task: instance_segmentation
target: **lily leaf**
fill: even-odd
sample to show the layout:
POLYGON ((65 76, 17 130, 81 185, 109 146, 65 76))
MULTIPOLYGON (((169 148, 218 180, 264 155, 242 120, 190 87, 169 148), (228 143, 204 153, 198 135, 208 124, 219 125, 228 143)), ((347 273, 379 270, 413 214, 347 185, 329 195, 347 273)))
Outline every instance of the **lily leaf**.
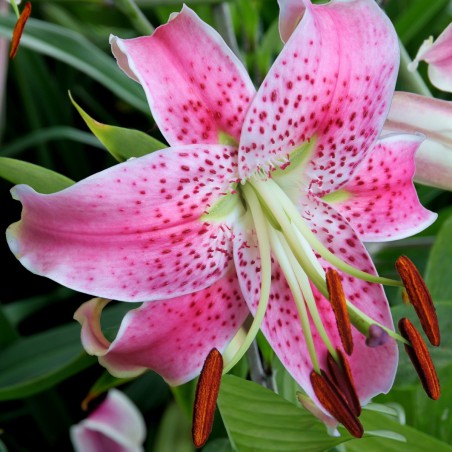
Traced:
MULTIPOLYGON (((144 112, 149 113, 149 107, 140 86, 123 75, 113 59, 79 33, 67 29, 67 28, 36 19, 30 18, 22 36, 20 45, 61 61, 79 70, 109 89, 116 95, 136 108, 144 112)), ((9 39, 12 33, 16 20, 13 14, 2 18, 0 25, 0 36, 9 39)))
POLYGON ((452 286, 450 282, 450 270, 452 267, 452 214, 447 219, 442 225, 433 245, 427 265, 425 277, 426 283, 434 300, 452 300, 452 286))
POLYGON ((30 337, 18 340, 4 350, 0 352, 0 400, 7 400, 23 398, 52 387, 59 382, 77 373, 95 363, 95 358, 88 356, 84 352, 79 340, 80 330, 76 324, 56 328, 30 337))
MULTIPOLYGON (((430 353, 437 370, 440 370, 451 365, 452 359, 452 302, 439 302, 435 304, 438 317, 441 334, 441 347, 434 347, 427 344, 430 353)), ((398 369, 396 379, 395 386, 399 388, 415 384, 420 384, 416 373, 409 359, 402 346, 400 346, 400 356, 398 369)), ((408 317, 419 330, 422 331, 419 321, 412 306, 407 306, 402 305, 392 308, 392 313, 394 318, 408 317)))
POLYGON ((393 418, 377 412, 364 410, 360 418, 365 430, 365 437, 361 439, 353 439, 346 443, 346 450, 360 452, 364 450, 367 452, 379 452, 383 450, 386 452, 423 452, 429 450, 433 450, 447 452, 452 452, 452 446, 445 443, 412 427, 406 425, 402 425, 393 418), (403 437, 406 442, 401 442, 403 437))
POLYGON ((411 427, 401 424, 391 416, 374 411, 364 410, 360 418, 366 434, 360 439, 354 439, 340 427, 341 437, 328 436, 325 427, 307 411, 294 405, 271 391, 255 383, 227 375, 223 377, 218 402, 220 412, 235 450, 244 451, 294 451, 322 452, 346 441, 346 450, 372 452, 382 451, 407 452, 431 450, 452 451, 451 446, 411 427))
MULTIPOLYGON (((0 351, 0 400, 21 399, 48 389, 97 362, 96 358, 89 356, 84 352, 80 339, 80 327, 75 322, 17 340, 9 346, 0 351)), ((103 321, 106 328, 115 328, 119 324, 127 309, 131 308, 126 302, 105 310, 103 321)))
POLYGON ((28 162, 6 157, 0 157, 0 177, 14 184, 27 184, 37 191, 46 194, 57 192, 70 186, 75 182, 65 176, 43 167, 28 162))
POLYGON ((84 111, 75 101, 69 92, 69 96, 73 104, 80 114, 92 132, 113 156, 117 160, 121 162, 133 157, 138 157, 146 155, 157 150, 164 149, 166 145, 152 137, 140 131, 103 124, 95 120, 84 111))
POLYGON ((340 438, 329 436, 323 424, 302 408, 289 402, 273 392, 255 383, 238 378, 227 374, 222 380, 218 402, 219 409, 234 448, 243 452, 256 450, 263 451, 298 451, 315 452, 324 451, 341 443, 350 438, 347 432, 340 438))

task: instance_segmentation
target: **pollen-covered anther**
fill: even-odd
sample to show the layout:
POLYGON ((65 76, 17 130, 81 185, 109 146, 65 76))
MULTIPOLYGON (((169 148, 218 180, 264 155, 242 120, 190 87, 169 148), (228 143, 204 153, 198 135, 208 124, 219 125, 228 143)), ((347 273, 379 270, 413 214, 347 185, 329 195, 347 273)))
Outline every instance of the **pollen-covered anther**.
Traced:
POLYGON ((336 351, 340 362, 336 362, 332 355, 328 353, 327 362, 329 373, 334 383, 342 393, 355 416, 359 416, 361 413, 361 405, 359 400, 350 366, 344 353, 339 349, 336 349, 336 351))
POLYGON ((411 345, 405 345, 405 349, 413 364, 420 379, 424 389, 429 397, 436 400, 440 397, 440 386, 436 371, 425 343, 420 334, 408 318, 401 318, 398 325, 402 337, 409 341, 411 345))
POLYGON ((357 438, 361 438, 364 432, 363 427, 359 420, 352 410, 343 396, 336 386, 331 382, 323 370, 320 374, 313 370, 310 375, 311 384, 318 399, 322 406, 350 432, 350 434, 357 438))
POLYGON ((14 58, 18 50, 19 45, 25 25, 31 13, 32 6, 30 2, 27 2, 25 5, 23 10, 18 19, 14 28, 13 33, 9 57, 10 59, 14 58))
POLYGON ((221 354, 217 349, 213 348, 208 355, 201 371, 197 385, 193 410, 192 437, 195 447, 200 448, 205 444, 211 432, 214 419, 214 415, 218 396, 223 369, 223 359, 221 354))
POLYGON ((413 306, 420 321, 421 325, 431 344, 435 346, 440 346, 440 333, 437 315, 431 296, 425 283, 419 272, 411 260, 405 256, 400 256, 396 262, 396 268, 402 280, 410 301, 413 306))
POLYGON ((349 355, 351 355, 353 351, 353 339, 351 329, 351 325, 346 304, 346 300, 340 278, 339 273, 330 267, 326 272, 326 282, 329 295, 329 299, 335 315, 337 326, 341 341, 345 351, 349 355))

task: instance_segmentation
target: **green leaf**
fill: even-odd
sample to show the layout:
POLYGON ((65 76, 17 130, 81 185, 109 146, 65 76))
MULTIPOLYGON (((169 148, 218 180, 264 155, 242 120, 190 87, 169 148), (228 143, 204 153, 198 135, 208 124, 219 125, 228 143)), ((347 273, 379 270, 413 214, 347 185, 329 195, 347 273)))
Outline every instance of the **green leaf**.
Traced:
MULTIPOLYGON (((113 57, 107 55, 80 34, 63 27, 36 19, 30 18, 27 22, 20 45, 44 54, 70 65, 97 81, 112 91, 116 95, 143 112, 149 112, 149 108, 141 87, 123 74, 116 64, 113 57)), ((10 39, 16 20, 15 15, 9 15, 0 21, 0 36, 10 39)), ((106 43, 109 36, 105 36, 106 43)))
POLYGON ((447 0, 437 0, 433 2, 430 0, 415 0, 408 3, 408 5, 404 8, 403 13, 395 22, 394 24, 399 36, 405 44, 412 39, 423 35, 423 39, 427 39, 429 35, 422 33, 428 23, 445 10, 449 1, 447 0))
POLYGON ((39 143, 45 143, 52 140, 69 140, 103 149, 103 147, 94 136, 88 132, 84 132, 72 127, 62 126, 55 126, 34 131, 29 133, 25 136, 18 139, 6 145, 2 146, 1 153, 4 156, 13 156, 18 154, 28 148, 34 147, 39 143))
POLYGON ((345 444, 346 450, 360 452, 364 451, 369 452, 420 452, 431 451, 452 452, 452 446, 438 440, 432 436, 423 433, 411 427, 400 424, 391 417, 372 411, 364 410, 360 418, 366 433, 375 433, 390 432, 390 437, 371 436, 360 439, 353 439, 345 444), (406 442, 401 442, 392 438, 400 438, 400 435, 405 438, 406 442))
POLYGON ((307 411, 287 401, 275 393, 256 384, 227 374, 222 380, 218 402, 219 409, 233 446, 241 452, 252 451, 292 451, 317 452, 324 451, 344 441, 350 436, 346 433, 340 438, 328 436, 325 427, 307 411))
POLYGON ((428 261, 425 276, 425 280, 433 299, 440 300, 452 300, 452 289, 450 269, 452 268, 452 215, 449 215, 448 219, 444 222, 440 229, 430 253, 430 257, 428 261))
POLYGON ((205 452, 233 452, 233 450, 229 441, 227 438, 218 438, 211 441, 210 441, 203 447, 202 451, 205 452))
POLYGON ((176 451, 181 452, 192 452, 195 450, 191 439, 190 429, 190 425, 186 417, 185 417, 176 403, 171 403, 168 406, 164 414, 158 430, 158 435, 152 450, 163 452, 172 452, 176 451))
MULTIPOLYGON (((437 369, 445 368, 451 365, 452 361, 452 302, 439 302, 435 304, 438 317, 441 334, 441 345, 438 347, 434 347, 427 344, 434 363, 437 369)), ((420 384, 416 373, 402 345, 399 346, 400 355, 398 368, 395 385, 399 387, 416 384, 420 384)), ((418 318, 412 306, 402 305, 392 308, 392 314, 395 319, 406 317, 410 319, 419 331, 422 331, 418 318)))
POLYGON ((0 157, 0 177, 14 184, 28 184, 38 192, 47 194, 57 192, 74 184, 74 181, 60 174, 48 169, 28 162, 6 157, 0 157))
POLYGON ((94 364, 96 359, 85 354, 80 343, 80 329, 76 324, 60 327, 19 340, 4 350, 0 352, 0 400, 8 400, 26 397, 49 388, 72 375, 94 364))
POLYGON ((86 113, 75 101, 69 92, 70 99, 92 132, 113 156, 117 161, 124 161, 132 157, 138 157, 146 155, 157 150, 164 149, 166 145, 152 137, 140 131, 103 124, 95 120, 86 113))
MULTIPOLYGON (((53 386, 71 376, 92 365, 98 360, 94 357, 88 356, 84 351, 80 341, 80 326, 75 323, 62 326, 18 340, 6 348, 0 351, 0 400, 7 400, 23 398, 40 392, 53 386)), ((122 303, 105 310, 102 320, 105 328, 112 328, 119 324, 126 310, 131 308, 132 303, 122 303)))
POLYGON ((452 451, 452 447, 411 427, 399 423, 395 418, 374 410, 364 410, 360 418, 366 434, 361 440, 353 438, 340 427, 341 437, 332 437, 327 434, 324 426, 308 412, 283 399, 278 395, 252 382, 227 375, 223 377, 218 402, 219 408, 234 448, 240 452, 255 451, 284 451, 323 452, 343 442, 347 451, 381 452, 381 450, 399 452, 407 452, 433 450, 452 451))

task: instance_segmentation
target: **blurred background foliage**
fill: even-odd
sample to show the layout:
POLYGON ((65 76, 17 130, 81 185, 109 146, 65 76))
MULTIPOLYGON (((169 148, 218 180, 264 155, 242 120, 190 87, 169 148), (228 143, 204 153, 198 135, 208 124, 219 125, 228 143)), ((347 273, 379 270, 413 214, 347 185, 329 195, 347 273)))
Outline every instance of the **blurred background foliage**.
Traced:
MULTIPOLYGON (((28 23, 16 59, 8 62, 6 48, 16 19, 5 0, 0 0, 0 122, 0 156, 24 160, 53 170, 73 180, 79 180, 116 162, 91 133, 69 99, 69 90, 77 103, 94 118, 107 124, 136 129, 163 140, 152 120, 141 88, 122 74, 111 55, 108 40, 110 33, 125 38, 143 34, 140 24, 127 14, 119 2, 113 0, 57 1, 33 0, 32 17, 28 23)), ((157 375, 150 373, 132 382, 118 382, 104 374, 96 359, 86 356, 80 344, 80 328, 72 319, 73 313, 86 297, 26 271, 12 255, 2 239, 0 246, 2 261, 0 300, 0 439, 10 451, 45 450, 71 450, 67 428, 87 415, 79 406, 90 391, 101 394, 106 388, 119 383, 144 414, 148 425, 147 450, 166 451, 191 451, 190 416, 193 383, 171 390, 157 375)), ((452 287, 449 276, 452 270, 452 210, 450 193, 427 187, 418 187, 421 200, 426 207, 439 213, 439 220, 427 230, 415 237, 371 248, 381 275, 395 275, 393 261, 401 254, 409 255, 425 274, 438 305, 444 339, 442 347, 434 353, 442 384, 442 398, 437 403, 427 399, 403 353, 395 387, 390 395, 377 398, 399 416, 386 421, 396 429, 400 427, 405 435, 413 435, 408 444, 385 439, 368 439, 360 443, 353 441, 346 444, 346 450, 452 450, 452 287)), ((186 2, 207 22, 222 33, 229 45, 240 55, 257 86, 261 81, 282 46, 277 29, 278 7, 276 0, 232 0, 225 2, 200 0, 186 2)), ((448 0, 384 0, 382 5, 393 22, 408 53, 413 57, 423 40, 432 35, 437 37, 452 19, 452 3, 448 0)), ((174 0, 137 0, 137 4, 154 27, 166 22, 170 13, 180 9, 182 2, 174 0)), ((20 217, 20 205, 9 197, 10 181, 0 179, 1 226, 3 230, 20 217)), ((279 393, 295 404, 295 385, 266 348, 265 341, 260 338, 265 365, 277 369, 279 393)), ((231 451, 221 416, 216 416, 214 432, 204 451, 231 451)), ((114 334, 125 310, 131 307, 117 304, 105 316, 105 326, 114 334)), ((387 293, 397 318, 406 310, 398 290, 387 293)), ((230 400, 227 394, 235 383, 229 379, 219 404, 226 419, 230 400)), ((240 425, 225 423, 242 451, 247 449, 240 436, 240 425)), ((429 86, 435 96, 446 99, 451 97, 429 86)), ((9 171, 5 161, 0 161, 0 176, 9 171)), ((246 375, 246 362, 235 373, 246 375)), ((421 64, 420 73, 427 82, 425 65, 421 64)), ((409 90, 401 79, 397 89, 409 90)), ((240 414, 240 399, 232 406, 240 414)), ((278 443, 268 443, 271 450, 278 450, 278 443)), ((317 450, 330 447, 316 442, 317 450)), ((379 424, 370 414, 370 425, 379 424)), ((90 409, 100 401, 101 397, 91 402, 90 409)), ((242 399, 244 416, 248 405, 242 399)))

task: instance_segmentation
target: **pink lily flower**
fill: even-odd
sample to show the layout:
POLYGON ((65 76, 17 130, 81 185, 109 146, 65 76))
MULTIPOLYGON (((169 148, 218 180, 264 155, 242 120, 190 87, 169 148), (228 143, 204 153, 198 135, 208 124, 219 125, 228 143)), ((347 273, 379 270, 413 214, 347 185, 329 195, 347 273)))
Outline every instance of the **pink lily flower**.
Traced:
POLYGON ((440 35, 435 41, 431 37, 423 42, 414 60, 407 68, 411 71, 415 71, 420 61, 425 61, 428 65, 428 75, 431 82, 434 86, 443 91, 452 92, 452 22, 440 35))
POLYGON ((111 388, 106 398, 88 417, 76 425, 72 426, 70 430, 70 434, 72 443, 76 452, 140 452, 144 450, 142 446, 145 439, 146 432, 146 428, 144 420, 140 412, 127 396, 120 391, 111 388))
MULTIPOLYGON (((26 268, 80 291, 98 296, 77 310, 85 348, 116 376, 133 376, 151 367, 173 385, 196 377, 212 347, 223 351, 250 312, 254 315, 253 331, 260 326, 281 361, 310 397, 326 411, 313 386, 312 370, 322 375, 330 358, 339 363, 344 347, 339 330, 343 329, 331 307, 325 271, 334 267, 339 273, 352 328, 351 333, 354 346, 348 362, 360 402, 365 403, 376 394, 390 390, 398 359, 395 335, 389 308, 381 283, 400 284, 378 276, 362 240, 392 240, 412 235, 432 223, 436 216, 422 207, 412 184, 415 152, 423 139, 413 135, 394 135, 378 139, 391 103, 398 66, 398 41, 392 25, 373 0, 333 1, 322 6, 303 0, 303 15, 257 93, 243 66, 217 33, 186 7, 148 37, 127 40, 111 37, 112 50, 121 68, 144 87, 154 118, 171 148, 120 164, 90 177, 59 193, 44 196, 23 185, 14 187, 12 195, 23 203, 22 219, 8 228, 9 246, 26 268), (112 344, 103 336, 99 323, 102 309, 109 299, 145 303, 126 315, 112 344)), ((237 358, 225 363, 228 370, 237 358)))
POLYGON ((384 127, 385 132, 414 133, 422 133, 426 138, 421 144, 416 153, 416 170, 414 180, 425 185, 432 186, 452 191, 452 102, 404 92, 395 92, 388 117, 384 127))

